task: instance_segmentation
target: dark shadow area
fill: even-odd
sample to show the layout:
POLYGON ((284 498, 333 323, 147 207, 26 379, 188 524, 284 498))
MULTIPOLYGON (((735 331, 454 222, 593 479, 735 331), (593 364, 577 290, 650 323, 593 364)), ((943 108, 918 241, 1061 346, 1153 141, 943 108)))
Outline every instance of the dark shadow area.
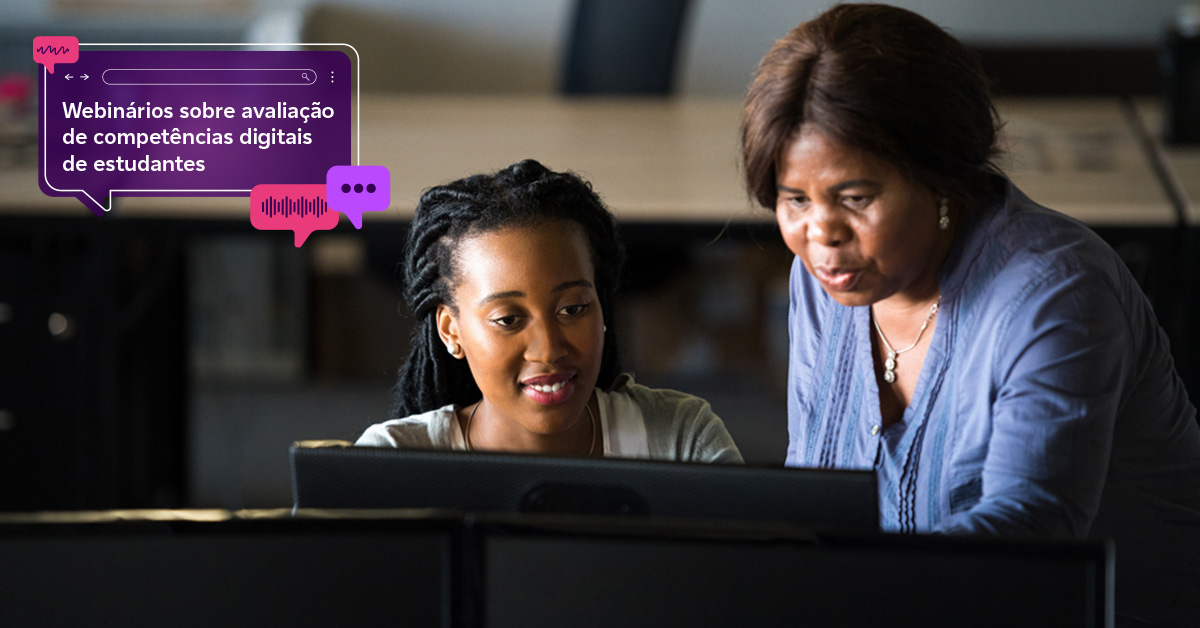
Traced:
POLYGON ((977 52, 997 94, 1003 96, 1150 96, 1159 94, 1161 87, 1160 52, 1158 48, 1147 46, 1116 47, 1112 46, 1037 45, 1007 46, 973 45, 973 49, 977 52))

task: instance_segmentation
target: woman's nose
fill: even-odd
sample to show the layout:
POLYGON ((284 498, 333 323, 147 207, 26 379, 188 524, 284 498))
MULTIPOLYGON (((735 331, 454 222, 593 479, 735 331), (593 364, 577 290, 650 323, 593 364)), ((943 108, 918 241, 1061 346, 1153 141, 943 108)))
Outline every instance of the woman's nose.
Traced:
POLYGON ((829 247, 836 247, 851 239, 851 230, 839 212, 824 208, 817 208, 812 214, 804 226, 808 240, 829 247))
POLYGON ((556 321, 539 320, 531 324, 527 329, 528 343, 524 355, 525 360, 531 362, 554 363, 567 355, 567 344, 562 331, 556 321))

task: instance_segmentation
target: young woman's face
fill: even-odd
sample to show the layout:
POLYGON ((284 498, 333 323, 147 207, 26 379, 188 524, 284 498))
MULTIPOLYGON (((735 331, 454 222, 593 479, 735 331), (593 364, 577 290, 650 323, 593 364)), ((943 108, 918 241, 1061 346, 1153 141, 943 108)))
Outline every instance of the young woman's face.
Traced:
POLYGON ((532 227, 511 228, 462 238, 456 252, 457 283, 451 287, 457 312, 444 305, 438 309, 438 328, 443 340, 459 344, 484 398, 473 421, 489 424, 488 436, 501 436, 509 448, 544 449, 548 440, 566 434, 574 427, 591 430, 585 408, 597 381, 602 358, 605 331, 590 250, 581 227, 572 221, 548 220, 532 227))
POLYGON ((776 216, 784 241, 832 298, 846 306, 868 305, 898 295, 924 300, 936 286, 936 272, 949 249, 951 233, 937 228, 939 198, 933 191, 906 178, 893 165, 866 152, 842 146, 815 129, 805 125, 785 149, 778 172, 776 216))

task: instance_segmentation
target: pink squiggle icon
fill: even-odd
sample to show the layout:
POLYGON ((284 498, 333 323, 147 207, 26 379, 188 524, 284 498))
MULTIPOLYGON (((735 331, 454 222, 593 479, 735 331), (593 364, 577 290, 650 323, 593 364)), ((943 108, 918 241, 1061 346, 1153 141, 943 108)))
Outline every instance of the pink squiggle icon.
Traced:
POLYGON ((55 63, 73 63, 79 60, 79 43, 77 38, 73 36, 36 36, 33 41, 33 60, 44 65, 49 73, 53 75, 55 63))
POLYGON ((313 231, 333 229, 339 223, 340 213, 329 208, 326 202, 326 184, 259 184, 251 189, 251 224, 258 230, 293 230, 295 247, 301 247, 313 231))

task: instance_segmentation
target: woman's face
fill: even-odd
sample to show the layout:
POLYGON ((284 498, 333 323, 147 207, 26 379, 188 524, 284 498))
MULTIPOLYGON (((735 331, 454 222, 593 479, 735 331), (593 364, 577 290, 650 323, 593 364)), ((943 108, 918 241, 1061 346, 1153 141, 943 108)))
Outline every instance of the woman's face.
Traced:
POLYGON ((784 241, 832 298, 846 306, 864 306, 896 297, 923 302, 937 291, 936 273, 950 246, 951 232, 937 229, 939 197, 931 190, 904 177, 893 165, 868 153, 840 145, 806 124, 785 148, 778 171, 776 216, 784 241))
POLYGON ((438 328, 443 340, 459 344, 485 400, 473 421, 489 423, 489 436, 499 436, 512 448, 534 448, 573 428, 581 417, 590 431, 585 407, 595 387, 601 364, 605 331, 590 250, 581 227, 572 221, 548 220, 532 227, 515 227, 462 238, 456 250, 457 283, 452 287, 457 313, 443 305, 438 309, 438 328))

